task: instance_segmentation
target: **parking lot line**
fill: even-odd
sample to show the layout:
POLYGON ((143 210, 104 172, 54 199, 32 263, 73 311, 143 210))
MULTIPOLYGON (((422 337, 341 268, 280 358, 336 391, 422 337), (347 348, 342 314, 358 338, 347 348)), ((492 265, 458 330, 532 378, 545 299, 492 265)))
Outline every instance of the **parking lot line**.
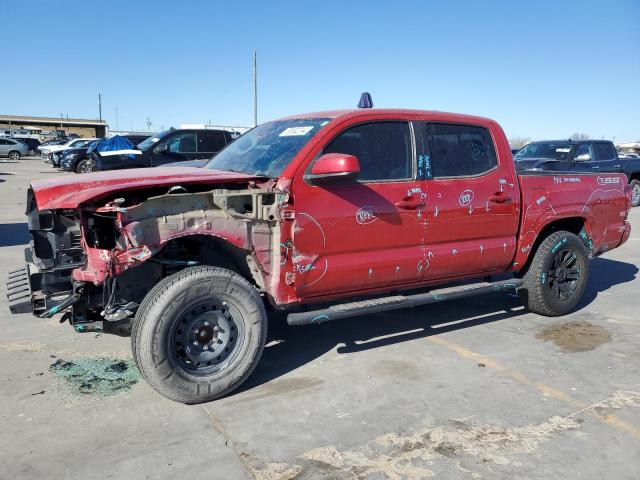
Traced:
POLYGON ((538 390, 545 396, 559 400, 568 404, 575 408, 579 409, 580 413, 588 413, 592 416, 613 428, 626 433, 636 438, 640 438, 640 428, 625 421, 615 415, 602 415, 597 413, 592 407, 598 404, 589 405, 583 402, 558 389, 532 379, 521 372, 509 368, 490 358, 475 352, 463 346, 445 339, 440 336, 430 336, 428 340, 449 350, 465 358, 484 364, 487 368, 491 368, 523 385, 532 387, 538 390))

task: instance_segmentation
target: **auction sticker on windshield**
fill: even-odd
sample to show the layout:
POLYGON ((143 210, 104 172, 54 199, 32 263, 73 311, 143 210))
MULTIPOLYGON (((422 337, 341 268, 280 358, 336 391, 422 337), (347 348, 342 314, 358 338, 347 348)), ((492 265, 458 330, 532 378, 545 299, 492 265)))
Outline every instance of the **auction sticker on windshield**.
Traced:
POLYGON ((290 127, 286 128, 283 132, 279 134, 280 137, 289 136, 303 136, 310 132, 315 126, 299 126, 297 127, 290 127))

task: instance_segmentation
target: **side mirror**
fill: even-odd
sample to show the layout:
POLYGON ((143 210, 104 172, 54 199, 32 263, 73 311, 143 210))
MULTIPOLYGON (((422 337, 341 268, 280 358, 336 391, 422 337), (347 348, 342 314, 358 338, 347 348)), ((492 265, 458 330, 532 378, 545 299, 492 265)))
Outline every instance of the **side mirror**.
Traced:
POLYGON ((591 159, 591 158, 590 154, 586 153, 574 157, 574 161, 577 162, 581 162, 590 161, 591 159))
POLYGON ((161 154, 165 153, 169 151, 169 148, 167 144, 163 143, 154 148, 154 153, 161 154))
POLYGON ((355 179, 360 171, 359 163, 356 156, 337 153, 323 154, 313 165, 310 172, 305 175, 305 179, 309 184, 329 183, 355 179))

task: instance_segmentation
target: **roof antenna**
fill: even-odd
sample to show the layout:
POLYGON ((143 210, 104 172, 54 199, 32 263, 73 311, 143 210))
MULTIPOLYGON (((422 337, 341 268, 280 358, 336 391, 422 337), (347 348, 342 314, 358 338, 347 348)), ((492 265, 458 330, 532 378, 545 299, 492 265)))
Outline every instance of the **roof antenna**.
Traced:
POLYGON ((373 103, 371 95, 367 92, 363 92, 361 95, 359 102, 357 106, 359 108, 373 108, 373 103))

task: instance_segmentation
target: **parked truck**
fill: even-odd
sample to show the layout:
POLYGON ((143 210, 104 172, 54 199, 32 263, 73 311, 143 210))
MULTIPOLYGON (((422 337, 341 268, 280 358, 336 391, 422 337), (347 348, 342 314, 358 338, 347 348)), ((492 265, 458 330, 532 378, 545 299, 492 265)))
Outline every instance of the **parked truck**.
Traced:
POLYGON ((582 139, 584 140, 570 140, 538 141, 530 143, 514 154, 514 159, 519 170, 578 172, 621 172, 625 174, 631 188, 631 203, 633 207, 640 206, 640 159, 619 155, 612 141, 582 139))
POLYGON ((517 291, 529 311, 548 316, 566 315, 578 305, 588 281, 589 259, 621 245, 629 238, 630 193, 625 175, 617 173, 516 172, 508 141, 498 123, 485 118, 440 112, 384 109, 360 109, 299 115, 262 124, 229 145, 203 168, 178 167, 102 172, 32 182, 27 195, 27 219, 33 240, 26 253, 27 266, 9 274, 8 291, 11 309, 45 318, 59 314, 79 332, 106 330, 112 325, 130 320, 133 357, 146 381, 165 397, 184 403, 205 402, 229 393, 245 381, 259 361, 265 343, 269 313, 285 309, 289 325, 307 325, 501 291, 517 291))

